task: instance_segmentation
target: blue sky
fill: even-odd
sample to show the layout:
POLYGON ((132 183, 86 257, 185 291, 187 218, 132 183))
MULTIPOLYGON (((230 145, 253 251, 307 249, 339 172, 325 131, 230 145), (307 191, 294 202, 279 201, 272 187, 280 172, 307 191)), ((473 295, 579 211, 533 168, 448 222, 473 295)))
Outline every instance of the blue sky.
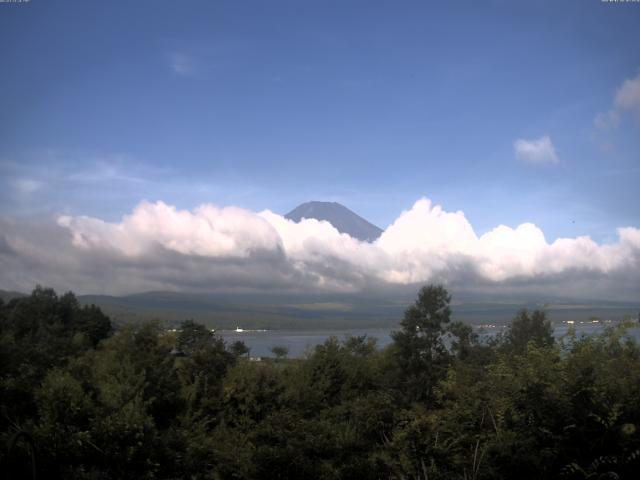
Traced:
POLYGON ((0 214, 15 216, 88 215, 115 222, 142 200, 161 201, 187 209, 206 202, 283 213, 308 200, 337 200, 383 228, 424 195, 449 211, 462 210, 480 235, 500 224, 536 223, 550 240, 587 235, 602 243, 614 240, 616 227, 640 225, 640 101, 635 103, 635 83, 630 83, 628 101, 615 101, 625 82, 640 81, 640 3, 616 4, 596 0, 524 2, 510 1, 473 2, 277 1, 35 1, 0 5, 0 214), (518 139, 543 150, 538 157, 515 152, 518 139))

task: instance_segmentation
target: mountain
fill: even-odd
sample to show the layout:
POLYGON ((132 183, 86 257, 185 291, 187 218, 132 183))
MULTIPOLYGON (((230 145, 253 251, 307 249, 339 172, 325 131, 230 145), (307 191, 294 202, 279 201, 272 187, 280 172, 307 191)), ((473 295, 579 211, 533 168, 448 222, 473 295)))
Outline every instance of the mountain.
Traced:
POLYGON ((383 230, 367 221, 339 203, 333 202, 329 202, 311 201, 300 205, 286 215, 285 218, 299 223, 304 218, 310 219, 325 220, 332 224, 339 232, 348 234, 354 238, 364 241, 371 242, 376 240, 383 232, 383 230))
POLYGON ((26 297, 27 295, 23 293, 12 291, 0 290, 0 299, 5 302, 7 302, 15 298, 19 298, 26 297))

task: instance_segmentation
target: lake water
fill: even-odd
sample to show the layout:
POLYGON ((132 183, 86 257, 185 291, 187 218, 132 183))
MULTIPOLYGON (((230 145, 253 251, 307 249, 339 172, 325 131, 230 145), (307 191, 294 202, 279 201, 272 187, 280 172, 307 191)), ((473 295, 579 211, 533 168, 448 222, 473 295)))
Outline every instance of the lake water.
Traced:
MULTIPOLYGON (((391 342, 390 334, 393 329, 373 328, 369 329, 323 330, 313 331, 277 330, 236 332, 235 330, 221 330, 217 332, 228 344, 239 340, 244 342, 250 349, 250 356, 255 357, 272 357, 271 348, 275 346, 282 346, 288 348, 289 357, 301 357, 308 351, 325 342, 329 337, 334 336, 341 340, 349 336, 361 336, 366 335, 371 338, 376 338, 378 348, 383 348, 391 342)), ((578 323, 574 325, 578 335, 590 335, 600 333, 606 328, 608 324, 594 323, 578 323)), ((503 326, 475 328, 482 338, 492 337, 501 331, 503 326)), ((558 338, 563 337, 571 326, 563 323, 554 325, 554 336, 558 338)), ((640 341, 640 326, 629 330, 628 333, 640 341)))
POLYGON ((251 349, 249 354, 253 357, 272 357, 271 348, 275 346, 283 346, 289 349, 289 357, 301 357, 309 350, 325 342, 329 337, 334 336, 341 340, 349 336, 360 336, 365 335, 376 339, 378 348, 382 348, 391 342, 390 334, 392 329, 353 329, 349 330, 313 331, 278 330, 258 331, 247 331, 240 333, 233 331, 217 331, 228 344, 239 340, 244 342, 251 349))

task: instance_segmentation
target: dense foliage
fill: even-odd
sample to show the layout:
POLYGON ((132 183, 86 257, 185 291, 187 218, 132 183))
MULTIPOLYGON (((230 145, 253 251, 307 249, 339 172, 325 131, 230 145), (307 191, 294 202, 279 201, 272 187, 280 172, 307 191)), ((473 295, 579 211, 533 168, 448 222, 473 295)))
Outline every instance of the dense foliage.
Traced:
POLYGON ((543 311, 519 312, 505 334, 489 343, 481 343, 468 325, 451 321, 450 296, 442 286, 425 286, 407 312, 390 346, 382 350, 368 337, 330 338, 303 359, 288 359, 286 348, 274 346, 275 359, 253 362, 243 344, 228 345, 200 324, 186 320, 178 332, 168 332, 155 322, 115 329, 96 307, 81 307, 71 292, 59 297, 50 289, 37 288, 30 296, 0 304, 0 442, 14 447, 10 454, 2 447, 2 466, 28 475, 29 448, 35 449, 41 478, 137 478, 143 479, 292 478, 351 479, 636 478, 640 466, 640 349, 619 327, 594 338, 569 335, 557 343, 543 311), (17 431, 29 440, 15 441, 17 431))

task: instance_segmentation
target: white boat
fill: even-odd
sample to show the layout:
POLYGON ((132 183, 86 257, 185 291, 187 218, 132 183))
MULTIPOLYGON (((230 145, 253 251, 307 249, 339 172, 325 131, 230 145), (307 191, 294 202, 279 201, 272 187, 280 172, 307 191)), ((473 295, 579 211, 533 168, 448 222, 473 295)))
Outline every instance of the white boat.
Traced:
POLYGON ((235 330, 236 333, 241 333, 245 330, 237 326, 235 330))

